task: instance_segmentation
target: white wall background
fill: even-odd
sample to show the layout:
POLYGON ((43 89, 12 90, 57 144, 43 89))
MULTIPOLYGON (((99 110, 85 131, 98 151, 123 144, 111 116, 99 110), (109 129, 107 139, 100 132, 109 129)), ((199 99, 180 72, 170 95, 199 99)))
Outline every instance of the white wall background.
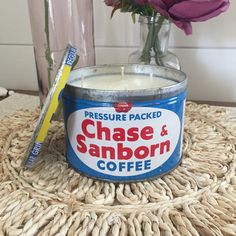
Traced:
POLYGON ((33 90, 37 90, 37 82, 33 48, 32 43, 31 33, 28 10, 27 0, 0 0, 0 68, 0 86, 13 89, 33 90))
MULTIPOLYGON (((189 99, 202 100, 232 102, 236 102, 236 32, 235 28, 236 16, 236 0, 231 0, 231 6, 229 11, 216 18, 204 23, 198 23, 193 25, 193 36, 187 36, 173 26, 170 43, 170 48, 180 59, 183 71, 187 73, 189 80, 189 99)), ((0 0, 1 7, 0 13, 0 86, 14 89, 37 90, 37 79, 34 60, 31 34, 27 4, 27 0, 22 0, 18 1, 14 0, 0 0)), ((134 26, 129 15, 117 12, 111 21, 110 18, 111 8, 105 6, 103 0, 94 0, 95 43, 97 64, 112 63, 123 63, 127 62, 128 54, 134 51, 137 47, 139 43, 139 29, 138 24, 134 26)))

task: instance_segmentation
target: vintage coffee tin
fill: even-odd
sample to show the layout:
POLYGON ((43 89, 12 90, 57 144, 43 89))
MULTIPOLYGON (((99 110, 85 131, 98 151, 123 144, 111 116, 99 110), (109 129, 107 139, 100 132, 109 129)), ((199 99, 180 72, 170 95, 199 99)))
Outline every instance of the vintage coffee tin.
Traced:
POLYGON ((183 135, 183 122, 186 93, 187 78, 183 72, 166 68, 147 65, 106 65, 102 66, 83 68, 78 70, 72 71, 68 82, 63 93, 63 104, 66 134, 67 161, 75 170, 87 176, 105 181, 122 182, 142 181, 162 175, 166 174, 177 166, 181 160, 181 151, 183 135), (107 88, 113 77, 120 75, 120 73, 129 76, 144 77, 146 85, 141 88, 136 89, 131 87, 120 89, 114 86, 113 90, 107 88), (156 86, 150 87, 150 81, 154 81, 159 80, 167 83, 160 87, 156 86), (107 80, 107 85, 101 85, 98 77, 110 75, 110 80, 107 80), (91 81, 95 85, 90 88, 86 87, 86 80, 91 81))

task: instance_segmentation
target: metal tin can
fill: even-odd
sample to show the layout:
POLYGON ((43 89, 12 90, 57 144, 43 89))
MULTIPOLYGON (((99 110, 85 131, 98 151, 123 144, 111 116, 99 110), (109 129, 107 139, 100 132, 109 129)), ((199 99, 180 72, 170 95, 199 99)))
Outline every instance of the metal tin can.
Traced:
POLYGON ((105 181, 118 182, 128 182, 141 181, 156 177, 167 173, 176 167, 181 160, 181 153, 183 134, 183 122, 186 93, 187 79, 183 72, 167 68, 147 65, 122 65, 124 69, 125 74, 132 75, 138 75, 151 76, 155 79, 160 78, 171 82, 169 86, 160 87, 160 88, 111 90, 103 89, 93 89, 75 85, 77 80, 82 83, 83 78, 88 78, 93 79, 95 83, 97 77, 103 75, 115 75, 120 74, 121 65, 105 65, 79 69, 72 72, 63 93, 63 104, 67 144, 66 143, 67 155, 67 161, 75 170, 87 176, 105 181))

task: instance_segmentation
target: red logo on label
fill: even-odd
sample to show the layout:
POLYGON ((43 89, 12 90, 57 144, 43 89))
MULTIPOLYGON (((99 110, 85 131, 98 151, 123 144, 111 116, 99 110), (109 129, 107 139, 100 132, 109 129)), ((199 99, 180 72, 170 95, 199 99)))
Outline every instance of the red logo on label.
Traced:
POLYGON ((119 112, 124 112, 126 113, 130 111, 132 107, 132 103, 128 102, 116 102, 118 103, 114 103, 114 107, 116 111, 116 112, 121 113, 119 112))
MULTIPOLYGON (((141 139, 145 141, 149 140, 153 140, 154 136, 154 129, 150 126, 146 126, 142 128, 136 127, 131 127, 127 129, 117 127, 113 129, 109 127, 103 125, 102 121, 94 121, 90 119, 84 119, 81 125, 82 130, 82 134, 77 134, 76 139, 77 145, 77 149, 80 153, 84 153, 89 152, 90 157, 91 156, 105 159, 109 159, 127 160, 131 159, 133 156, 138 159, 145 159, 151 157, 158 156, 170 151, 171 141, 168 139, 163 141, 159 143, 155 143, 150 145, 140 145, 140 143, 133 149, 127 146, 125 146, 125 142, 136 142, 141 139), (112 146, 103 146, 97 145, 93 143, 88 146, 86 142, 87 138, 97 140, 115 141, 116 147, 112 146)), ((165 124, 162 129, 166 128, 165 124)))

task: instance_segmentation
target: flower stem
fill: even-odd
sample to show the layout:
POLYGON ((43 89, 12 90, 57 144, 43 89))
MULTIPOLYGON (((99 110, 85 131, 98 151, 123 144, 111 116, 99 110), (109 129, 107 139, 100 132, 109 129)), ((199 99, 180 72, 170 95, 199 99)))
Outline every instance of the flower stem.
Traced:
POLYGON ((144 47, 142 51, 142 56, 141 54, 140 60, 146 64, 150 64, 151 60, 151 56, 152 48, 155 53, 155 60, 158 65, 160 65, 162 64, 158 57, 158 56, 160 53, 160 46, 157 51, 155 45, 157 44, 158 40, 158 34, 160 30, 165 19, 164 17, 160 16, 158 16, 158 21, 156 22, 157 13, 155 12, 154 12, 151 19, 149 17, 148 19, 148 23, 149 29, 148 33, 144 47))
POLYGON ((165 19, 164 17, 160 16, 156 24, 155 31, 156 29, 155 36, 155 40, 153 44, 153 49, 155 53, 155 60, 157 65, 163 66, 163 64, 161 60, 159 55, 161 55, 160 42, 158 35, 158 34, 161 29, 163 23, 165 19), (155 46, 156 44, 157 46, 157 47, 155 46))
POLYGON ((53 60, 51 56, 50 42, 49 31, 49 5, 48 0, 44 0, 45 16, 45 29, 44 29, 46 36, 46 41, 45 56, 48 63, 47 73, 48 75, 48 81, 49 89, 51 86, 51 72, 53 69, 53 60))
POLYGON ((151 50, 153 46, 154 41, 153 36, 154 38, 155 25, 155 21, 157 13, 155 12, 153 12, 152 19, 152 23, 150 18, 148 18, 148 26, 150 25, 149 31, 147 37, 144 48, 143 49, 141 57, 140 56, 141 61, 145 63, 146 64, 150 64, 151 56, 151 50))

